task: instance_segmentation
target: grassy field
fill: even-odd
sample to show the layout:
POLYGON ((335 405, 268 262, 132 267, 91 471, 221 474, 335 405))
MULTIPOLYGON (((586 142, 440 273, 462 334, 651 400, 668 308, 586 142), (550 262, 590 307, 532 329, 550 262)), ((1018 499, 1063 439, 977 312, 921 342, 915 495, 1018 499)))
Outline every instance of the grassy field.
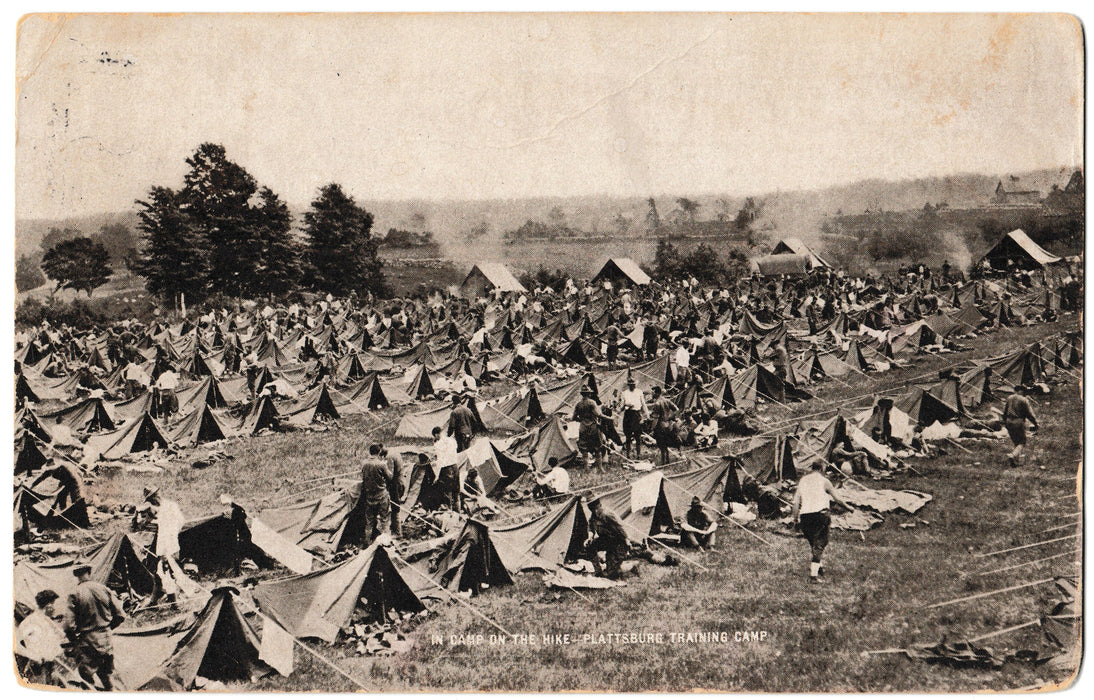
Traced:
MULTIPOLYGON (((698 563, 665 568, 642 562, 639 575, 622 588, 581 593, 549 591, 535 574, 521 574, 513 588, 490 590, 472 603, 510 633, 531 635, 536 644, 451 645, 449 635, 495 635, 498 631, 460 605, 446 604, 411 633, 417 644, 409 653, 387 658, 358 657, 351 647, 314 647, 365 686, 379 690, 613 690, 620 691, 708 689, 762 691, 968 691, 1009 689, 1066 680, 1069 675, 1013 662, 995 671, 952 668, 909 659, 899 654, 863 655, 864 651, 971 638, 1038 618, 1058 596, 1051 583, 936 609, 926 605, 1060 574, 1077 575, 1080 538, 1005 555, 980 558, 976 555, 1072 533, 1036 534, 1080 511, 1077 477, 1082 461, 1082 394, 1072 378, 1035 402, 1041 423, 1025 465, 1008 469, 1004 440, 965 441, 963 448, 944 442, 945 455, 910 462, 915 469, 877 486, 930 492, 935 499, 915 516, 888 514, 883 525, 863 534, 835 531, 826 557, 827 583, 816 587, 807 581, 808 546, 775 522, 752 527, 772 544, 768 547, 734 526, 723 523, 715 550, 689 555, 698 563), (663 633, 663 644, 588 644, 582 634, 663 633), (669 633, 727 632, 727 642, 671 643, 669 633), (1076 555, 990 576, 977 572, 1071 551, 1076 555), (577 643, 544 644, 543 635, 567 635, 577 643), (444 644, 431 645, 431 635, 443 636, 444 644)), ((93 501, 107 505, 138 502, 142 486, 155 483, 191 517, 217 510, 216 496, 227 491, 252 508, 317 496, 330 488, 334 476, 355 470, 366 445, 379 438, 391 446, 399 411, 389 410, 347 421, 330 432, 280 434, 226 443, 232 460, 202 470, 191 469, 186 455, 161 475, 140 475, 117 471, 104 473, 88 489, 93 501)), ((1006 330, 969 342, 970 351, 922 359, 910 367, 847 386, 825 382, 814 399, 794 406, 793 415, 804 416, 875 390, 900 394, 912 380, 964 359, 996 355, 1078 324, 1073 316, 1058 324, 1006 330)), ((294 676, 264 680, 259 689, 352 690, 353 684, 298 649, 294 676)), ((1040 631, 1033 627, 983 642, 997 649, 1038 648, 1040 631)), ((633 477, 634 473, 607 467, 602 473, 573 473, 575 487, 633 477)), ((787 418, 785 410, 769 405, 762 415, 765 426, 787 418)))
POLYGON ((413 252, 413 249, 400 249, 391 253, 392 257, 388 258, 383 252, 381 257, 385 257, 383 272, 386 283, 399 296, 413 294, 422 290, 427 291, 437 288, 442 289, 458 286, 466 278, 467 270, 463 270, 449 261, 431 260, 421 260, 412 255, 403 257, 400 253, 413 252))

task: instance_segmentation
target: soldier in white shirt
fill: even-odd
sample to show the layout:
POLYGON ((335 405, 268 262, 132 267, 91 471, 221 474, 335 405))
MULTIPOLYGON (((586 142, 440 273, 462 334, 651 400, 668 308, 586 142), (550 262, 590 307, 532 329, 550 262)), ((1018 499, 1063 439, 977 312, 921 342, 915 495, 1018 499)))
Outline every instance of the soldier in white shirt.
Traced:
MULTIPOLYGON (((435 471, 438 473, 444 467, 456 464, 458 449, 458 445, 455 439, 451 436, 444 434, 440 427, 435 427, 432 432, 434 443, 434 447, 436 458, 434 463, 435 471)), ((435 472, 434 477, 438 476, 435 472)))
POLYGON ((625 455, 630 459, 630 448, 633 440, 636 450, 635 457, 640 459, 642 426, 643 421, 649 414, 642 390, 636 387, 636 382, 632 375, 627 377, 627 387, 622 393, 623 412, 624 450, 625 455))
POLYGON ((15 653, 27 661, 22 675, 26 681, 48 685, 55 685, 55 661, 63 656, 62 644, 66 641, 64 632, 54 619, 55 613, 55 604, 59 597, 53 590, 45 589, 36 594, 35 598, 38 609, 26 617, 16 629, 15 653))
POLYGON ((822 559, 823 552, 828 543, 831 520, 829 509, 830 502, 834 501, 848 510, 854 509, 836 495, 833 485, 821 472, 822 460, 816 460, 809 471, 799 480, 792 504, 792 520, 798 523, 811 548, 810 578, 812 583, 819 583, 823 568, 822 559))
POLYGON ((154 389, 158 395, 159 411, 161 415, 169 416, 178 410, 178 405, 175 393, 179 383, 178 375, 173 371, 169 369, 161 373, 155 384, 154 389))
POLYGON ((675 353, 674 358, 677 368, 677 382, 679 386, 685 386, 690 379, 690 363, 691 355, 687 348, 687 344, 685 339, 681 337, 678 347, 675 353))

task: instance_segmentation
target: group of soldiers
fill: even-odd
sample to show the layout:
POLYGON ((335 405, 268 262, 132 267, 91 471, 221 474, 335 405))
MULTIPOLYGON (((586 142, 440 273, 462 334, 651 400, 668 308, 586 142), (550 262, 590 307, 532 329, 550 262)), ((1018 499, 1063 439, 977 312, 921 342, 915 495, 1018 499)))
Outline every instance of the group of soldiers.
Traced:
MULTIPOLYGON (((656 446, 660 466, 670 462, 669 449, 673 447, 712 447, 717 444, 719 434, 724 428, 743 436, 755 432, 746 413, 738 409, 716 405, 712 393, 696 385, 697 404, 695 409, 683 411, 667 396, 661 386, 652 386, 649 399, 632 376, 628 376, 625 388, 618 397, 606 405, 598 401, 593 389, 587 385, 582 390, 582 399, 575 405, 571 418, 579 425, 577 445, 586 466, 600 467, 604 456, 614 442, 627 459, 641 459, 644 435, 649 435, 656 446), (622 409, 622 438, 617 433, 612 418, 616 409, 622 409)), ((689 382, 699 383, 695 376, 679 372, 678 386, 682 388, 689 382)))
MULTIPOLYGON (((489 509, 491 505, 483 481, 474 467, 469 468, 461 479, 457 466, 457 454, 467 449, 476 432, 476 418, 467 405, 467 396, 455 393, 452 397, 453 406, 446 433, 439 425, 433 429, 433 460, 425 451, 417 454, 418 466, 432 474, 432 491, 440 497, 438 505, 454 512, 489 509)), ((400 455, 387 450, 382 443, 372 443, 368 449, 368 454, 362 464, 359 502, 364 514, 362 544, 370 544, 382 536, 401 536, 400 504, 404 496, 405 480, 410 474, 400 455)))
POLYGON ((77 581, 75 588, 66 601, 64 610, 60 614, 56 607, 60 597, 53 589, 40 590, 34 597, 38 608, 22 620, 16 631, 16 653, 25 665, 22 676, 29 681, 46 685, 59 685, 65 669, 59 667, 66 648, 70 648, 77 661, 76 671, 87 687, 113 690, 114 650, 111 632, 126 620, 121 605, 113 592, 102 583, 91 579, 92 568, 85 562, 78 562, 72 571, 77 581))

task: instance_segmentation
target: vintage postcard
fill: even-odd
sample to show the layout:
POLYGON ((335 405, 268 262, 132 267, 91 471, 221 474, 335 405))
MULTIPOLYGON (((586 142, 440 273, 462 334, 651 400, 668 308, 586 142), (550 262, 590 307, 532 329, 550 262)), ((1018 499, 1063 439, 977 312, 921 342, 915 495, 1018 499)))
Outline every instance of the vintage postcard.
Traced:
POLYGON ((1085 185, 1083 26, 1068 14, 513 14, 38 14, 18 21, 16 66, 13 542, 14 672, 24 689, 292 692, 516 691, 963 692, 1060 689, 1072 685, 1081 662, 1085 185))

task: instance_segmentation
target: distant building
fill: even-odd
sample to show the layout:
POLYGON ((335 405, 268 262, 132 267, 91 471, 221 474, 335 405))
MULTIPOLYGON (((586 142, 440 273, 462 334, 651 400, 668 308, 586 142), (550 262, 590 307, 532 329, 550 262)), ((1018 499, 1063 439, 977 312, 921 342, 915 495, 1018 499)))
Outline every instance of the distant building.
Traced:
POLYGON ((1041 195, 1039 191, 1033 190, 1008 190, 1004 188, 1002 181, 999 181, 991 204, 997 205, 1010 206, 1035 206, 1041 204, 1041 195))
POLYGON ((1053 186, 1052 191, 1045 197, 1044 204, 1045 214, 1049 216, 1066 216, 1083 215, 1085 211, 1085 184, 1083 175, 1081 170, 1076 170, 1072 175, 1064 188, 1060 189, 1057 185, 1053 186))
POLYGON ((496 291, 523 293, 527 291, 505 266, 500 263, 487 263, 483 262, 474 265, 459 288, 460 295, 470 299, 486 296, 496 291))
POLYGON ((610 281, 615 288, 623 287, 644 286, 650 283, 651 279, 632 258, 612 258, 607 261, 594 278, 593 282, 610 281))

